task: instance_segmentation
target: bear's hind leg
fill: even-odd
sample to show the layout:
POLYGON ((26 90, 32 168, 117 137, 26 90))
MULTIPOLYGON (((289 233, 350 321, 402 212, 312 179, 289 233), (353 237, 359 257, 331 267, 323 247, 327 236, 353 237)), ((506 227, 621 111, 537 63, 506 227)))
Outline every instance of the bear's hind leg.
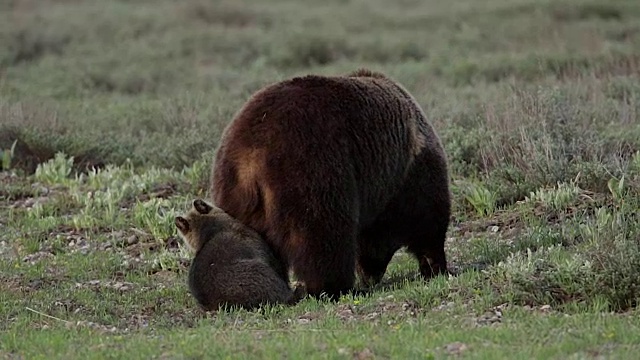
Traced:
POLYGON ((338 300, 339 296, 352 290, 355 282, 355 234, 354 226, 350 224, 345 224, 344 219, 333 219, 307 229, 304 238, 300 239, 295 246, 297 250, 297 254, 291 262, 297 279, 303 282, 309 295, 319 297, 324 293, 330 300, 338 300))
POLYGON ((359 237, 358 248, 357 271, 365 286, 374 286, 380 282, 386 271, 387 267, 398 247, 392 240, 390 234, 382 228, 376 226, 363 230, 359 237))
POLYGON ((418 232, 410 236, 407 240, 407 250, 415 256, 419 263, 420 273, 424 279, 429 279, 435 276, 448 273, 446 256, 445 251, 446 227, 429 232, 418 232))

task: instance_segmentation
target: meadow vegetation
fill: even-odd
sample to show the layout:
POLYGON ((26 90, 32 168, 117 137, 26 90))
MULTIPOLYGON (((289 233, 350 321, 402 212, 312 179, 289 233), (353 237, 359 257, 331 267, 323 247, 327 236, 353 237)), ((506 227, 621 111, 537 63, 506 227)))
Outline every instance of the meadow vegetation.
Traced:
POLYGON ((632 358, 640 349, 640 210, 640 2, 631 0, 458 0, 454 1, 274 0, 182 1, 12 0, 0 2, 0 358, 237 358, 441 358, 451 356, 474 358, 632 358), (411 90, 442 138, 450 163, 454 209, 446 252, 455 275, 421 282, 415 261, 402 251, 395 256, 382 283, 365 295, 345 296, 337 303, 306 299, 294 307, 274 306, 251 312, 236 309, 204 315, 187 292, 186 275, 190 259, 174 228, 172 217, 187 210, 193 198, 206 195, 213 154, 226 124, 252 92, 269 83, 305 73, 342 74, 360 67, 383 71, 411 90))

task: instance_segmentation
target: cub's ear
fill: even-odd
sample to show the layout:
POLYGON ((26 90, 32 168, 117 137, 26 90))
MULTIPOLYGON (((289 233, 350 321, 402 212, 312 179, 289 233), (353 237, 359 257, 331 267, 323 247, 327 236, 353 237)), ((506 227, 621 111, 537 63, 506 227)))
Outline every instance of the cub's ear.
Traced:
POLYGON ((189 222, 183 217, 182 216, 178 216, 176 217, 175 218, 175 224, 179 231, 180 231, 184 234, 188 233, 190 230, 189 222))
POLYGON ((206 214, 210 213, 213 209, 213 207, 205 202, 205 201, 201 199, 197 199, 193 201, 193 206, 199 214, 206 214))

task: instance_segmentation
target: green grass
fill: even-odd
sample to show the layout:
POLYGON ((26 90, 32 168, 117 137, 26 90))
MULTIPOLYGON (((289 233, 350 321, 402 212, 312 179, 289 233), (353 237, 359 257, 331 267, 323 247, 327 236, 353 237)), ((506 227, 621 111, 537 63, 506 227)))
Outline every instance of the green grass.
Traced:
POLYGON ((596 1, 592 0, 378 1, 168 1, 11 1, 0 3, 0 358, 448 358, 634 358, 640 347, 638 301, 640 297, 640 83, 640 4, 632 0, 596 1), (343 297, 337 304, 308 298, 293 307, 270 306, 253 312, 234 309, 216 314, 203 314, 187 291, 185 275, 191 258, 174 230, 172 216, 187 210, 191 199, 206 195, 212 157, 224 127, 251 93, 269 83, 305 73, 340 74, 365 66, 392 75, 415 95, 443 140, 450 161, 454 209, 447 247, 450 264, 460 275, 423 282, 417 275, 416 262, 403 251, 395 256, 382 283, 366 295, 343 297))

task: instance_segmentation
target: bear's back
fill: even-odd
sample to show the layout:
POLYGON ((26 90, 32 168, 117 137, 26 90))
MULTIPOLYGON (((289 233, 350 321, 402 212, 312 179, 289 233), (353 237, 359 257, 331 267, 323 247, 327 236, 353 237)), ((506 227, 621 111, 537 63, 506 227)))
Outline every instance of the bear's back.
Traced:
POLYGON ((254 148, 268 147, 275 143, 285 145, 293 143, 297 149, 299 143, 315 144, 321 147, 332 141, 339 141, 356 146, 353 150, 358 151, 375 143, 382 144, 392 142, 400 146, 411 146, 415 139, 413 136, 420 127, 427 137, 431 130, 420 108, 410 96, 386 77, 376 76, 342 77, 327 77, 315 75, 308 75, 287 80, 266 87, 254 94, 240 110, 226 130, 223 140, 254 148))

